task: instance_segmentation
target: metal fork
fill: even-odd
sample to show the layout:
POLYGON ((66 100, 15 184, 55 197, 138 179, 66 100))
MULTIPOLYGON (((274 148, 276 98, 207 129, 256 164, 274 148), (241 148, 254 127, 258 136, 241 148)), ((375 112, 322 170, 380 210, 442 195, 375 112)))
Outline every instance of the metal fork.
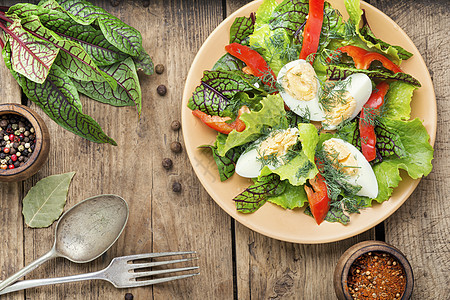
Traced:
POLYGON ((105 280, 111 283, 117 288, 127 288, 151 285, 194 276, 200 273, 192 273, 174 276, 151 279, 143 279, 151 276, 178 272, 196 270, 199 266, 168 269, 163 269, 148 271, 138 271, 141 269, 177 263, 185 262, 197 259, 193 257, 162 261, 135 263, 132 261, 170 256, 195 254, 197 252, 175 252, 153 253, 116 257, 111 262, 105 269, 95 272, 64 277, 40 279, 36 279, 19 281, 11 285, 0 291, 0 295, 12 292, 35 287, 61 283, 81 281, 96 279, 105 280))

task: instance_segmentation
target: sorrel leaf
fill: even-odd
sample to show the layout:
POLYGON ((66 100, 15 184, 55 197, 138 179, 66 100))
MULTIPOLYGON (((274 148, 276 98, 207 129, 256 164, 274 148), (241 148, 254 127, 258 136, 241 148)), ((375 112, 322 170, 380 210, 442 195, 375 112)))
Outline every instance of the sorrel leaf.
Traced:
MULTIPOLYGON (((86 51, 95 63, 97 66, 109 65, 125 59, 128 55, 122 52, 108 42, 103 35, 102 31, 89 25, 83 25, 78 23, 61 11, 49 9, 50 6, 38 6, 30 4, 20 3, 11 7, 7 12, 16 14, 20 17, 24 17, 32 15, 36 15, 44 26, 58 34, 61 38, 74 41, 80 44, 86 51)), ((48 1, 54 3, 54 1, 48 1)), ((56 3, 59 8, 60 6, 56 3)))
POLYGON ((280 194, 284 191, 285 187, 281 182, 278 175, 274 174, 268 174, 270 175, 260 176, 255 184, 249 187, 240 194, 233 199, 235 201, 237 210, 242 213, 252 213, 258 209, 267 202, 269 196, 275 196, 280 194))
POLYGON ((229 43, 239 43, 243 45, 248 45, 249 41, 248 41, 250 34, 252 34, 254 30, 254 22, 251 17, 237 17, 233 23, 230 29, 230 38, 229 43))
POLYGON ((242 70, 242 69, 245 65, 242 61, 227 53, 221 57, 215 64, 211 70, 213 71, 218 70, 223 71, 227 71, 242 70))
POLYGON ((293 35, 298 35, 298 33, 303 27, 305 22, 308 15, 309 7, 309 0, 286 0, 279 4, 273 13, 269 23, 272 30, 282 28, 288 31, 293 35))
POLYGON ((8 28, 7 34, 9 35, 11 50, 11 60, 13 70, 38 83, 43 83, 48 75, 49 71, 59 52, 59 49, 54 45, 41 39, 37 38, 23 28, 20 19, 14 16, 10 16, 14 21, 8 28))
POLYGON ((66 40, 60 37, 50 30, 44 27, 37 16, 31 15, 26 17, 22 18, 22 24, 24 28, 30 32, 34 32, 33 36, 38 36, 43 40, 54 45, 60 50, 58 58, 56 62, 66 73, 70 77, 80 80, 89 81, 91 80, 100 82, 107 81, 114 87, 115 83, 114 79, 99 69, 88 54, 86 52, 82 46, 75 42, 66 40))
POLYGON ((113 145, 117 145, 115 141, 106 135, 102 130, 98 123, 89 116, 82 113, 78 93, 71 80, 58 66, 54 65, 46 80, 42 85, 29 80, 22 76, 18 76, 19 80, 19 84, 22 88, 26 96, 35 103, 53 120, 59 125, 67 130, 72 132, 88 140, 99 143, 109 143, 113 145))
POLYGON ((67 195, 70 183, 75 173, 75 171, 63 174, 49 176, 38 181, 29 191, 23 200, 23 208, 22 213, 26 223, 29 227, 36 228, 41 228, 50 226, 54 221, 58 219, 61 215, 66 202, 67 195))
POLYGON ((117 82, 117 89, 112 89, 110 85, 104 82, 90 82, 75 80, 73 81, 78 91, 97 101, 115 106, 129 106, 136 105, 139 114, 141 110, 141 91, 139 81, 133 61, 130 57, 123 61, 106 67, 102 67, 103 71, 114 78, 117 82))
POLYGON ((409 74, 403 73, 401 72, 393 74, 388 71, 378 70, 368 70, 358 69, 351 67, 347 67, 335 65, 329 65, 326 69, 327 78, 330 80, 340 80, 344 79, 350 75, 356 73, 363 73, 372 79, 383 80, 387 80, 391 79, 405 82, 417 87, 421 86, 420 82, 409 74))
POLYGON ((120 19, 111 15, 103 9, 94 5, 87 1, 81 0, 59 0, 58 2, 69 14, 74 20, 84 25, 88 25, 96 21, 97 24, 107 40, 119 50, 132 56, 140 56, 142 45, 142 37, 139 31, 121 21, 120 19))
POLYGON ((258 89, 251 83, 252 78, 243 73, 224 71, 205 71, 200 85, 194 90, 193 94, 188 103, 188 107, 193 110, 198 109, 210 115, 216 115, 223 116, 225 111, 230 103, 231 98, 238 92, 253 91, 258 89))
POLYGON ((145 72, 143 73, 147 75, 152 75, 154 71, 154 65, 152 60, 149 54, 148 54, 142 47, 140 55, 136 57, 132 56, 136 69, 136 70, 145 72))

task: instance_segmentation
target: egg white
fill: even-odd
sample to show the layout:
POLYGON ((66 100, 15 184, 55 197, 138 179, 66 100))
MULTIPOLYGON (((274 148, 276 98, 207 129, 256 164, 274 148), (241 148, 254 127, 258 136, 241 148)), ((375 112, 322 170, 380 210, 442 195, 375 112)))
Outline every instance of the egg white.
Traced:
MULTIPOLYGON (((285 90, 280 91, 280 95, 283 99, 286 105, 296 114, 300 116, 305 117, 307 112, 309 111, 309 116, 310 120, 315 121, 324 121, 324 114, 321 106, 319 103, 319 90, 320 84, 316 76, 318 90, 316 92, 316 96, 312 99, 308 101, 304 101, 300 99, 297 99, 292 96, 285 90)), ((283 82, 283 77, 286 75, 287 71, 291 69, 298 64, 310 64, 302 59, 292 61, 282 67, 278 74, 277 81, 281 86, 283 82)))
MULTIPOLYGON (((355 99, 356 105, 355 109, 349 118, 345 120, 353 120, 359 113, 364 105, 368 100, 372 92, 372 84, 370 78, 366 75, 362 73, 356 73, 349 76, 344 80, 340 86, 344 86, 346 91, 355 99)), ((336 129, 338 127, 332 125, 326 124, 326 120, 323 124, 325 129, 332 130, 336 129)), ((339 87, 335 87, 334 89, 339 89, 339 87)))
POLYGON ((354 175, 350 175, 347 181, 349 184, 362 186, 356 195, 360 196, 364 196, 368 197, 372 199, 376 198, 378 194, 378 185, 376 177, 371 166, 362 153, 355 147, 351 144, 343 140, 335 138, 329 139, 342 145, 346 147, 356 159, 358 166, 358 172, 354 175))

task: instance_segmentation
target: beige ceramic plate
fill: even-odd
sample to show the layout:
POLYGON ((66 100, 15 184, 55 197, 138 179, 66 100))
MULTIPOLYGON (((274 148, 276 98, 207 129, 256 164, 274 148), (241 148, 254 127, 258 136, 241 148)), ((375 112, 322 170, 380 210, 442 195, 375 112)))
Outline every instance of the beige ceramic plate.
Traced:
MULTIPOLYGON (((216 61, 225 53, 224 46, 228 44, 229 34, 229 29, 236 17, 241 16, 248 16, 251 12, 255 12, 262 1, 254 1, 238 10, 225 20, 215 29, 204 43, 194 60, 187 78, 183 96, 182 109, 182 117, 183 133, 187 152, 196 173, 201 182, 212 198, 230 215, 244 225, 264 235, 280 240, 298 243, 325 243, 344 239, 356 235, 373 227, 387 218, 400 207, 418 185, 419 180, 413 180, 403 173, 403 180, 395 190, 390 200, 366 209, 362 210, 361 214, 352 214, 350 223, 346 226, 336 223, 324 222, 319 226, 315 223, 314 219, 304 214, 303 209, 285 210, 275 204, 267 203, 253 214, 242 214, 237 212, 233 198, 251 184, 250 180, 242 178, 236 175, 224 182, 220 181, 215 163, 210 153, 196 149, 199 145, 213 144, 217 133, 203 124, 195 117, 187 107, 188 100, 195 88, 200 82, 203 71, 211 69, 216 61)), ((417 78, 423 86, 415 92, 412 103, 412 117, 418 117, 423 120, 426 128, 431 138, 431 144, 434 144, 436 129, 436 101, 431 79, 426 66, 420 54, 413 43, 397 24, 377 9, 366 3, 361 3, 362 7, 366 13, 368 21, 375 35, 389 43, 401 46, 415 55, 403 63, 401 69, 417 78)), ((328 0, 345 16, 344 0, 328 0)))

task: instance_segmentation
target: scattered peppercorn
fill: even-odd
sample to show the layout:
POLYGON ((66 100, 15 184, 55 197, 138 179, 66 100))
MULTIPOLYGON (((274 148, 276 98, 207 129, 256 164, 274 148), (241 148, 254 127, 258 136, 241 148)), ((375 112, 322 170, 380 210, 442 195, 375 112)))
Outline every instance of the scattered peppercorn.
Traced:
POLYGON ((170 146, 172 152, 176 153, 180 153, 182 151, 182 147, 181 143, 174 141, 176 142, 172 142, 170 146))
POLYGON ((174 120, 171 124, 171 128, 173 131, 177 131, 181 128, 181 124, 178 120, 174 120))
POLYGON ((162 162, 162 166, 166 169, 168 170, 172 168, 173 164, 172 160, 169 158, 164 158, 162 162))
POLYGON ((133 294, 129 293, 126 293, 125 296, 125 300, 133 300, 134 298, 133 294))
POLYGON ((167 91, 167 89, 165 85, 159 85, 157 88, 157 93, 161 96, 162 96, 166 95, 167 91))
POLYGON ((162 74, 164 71, 165 70, 164 65, 160 64, 157 64, 155 67, 155 72, 158 74, 162 74))
POLYGON ((150 5, 150 1, 148 0, 143 0, 143 5, 144 7, 148 7, 150 5))
POLYGON ((110 0, 111 5, 114 7, 118 6, 120 4, 121 0, 110 0))
POLYGON ((180 191, 181 193, 182 188, 181 184, 178 182, 173 182, 172 187, 173 192, 179 193, 180 191))

